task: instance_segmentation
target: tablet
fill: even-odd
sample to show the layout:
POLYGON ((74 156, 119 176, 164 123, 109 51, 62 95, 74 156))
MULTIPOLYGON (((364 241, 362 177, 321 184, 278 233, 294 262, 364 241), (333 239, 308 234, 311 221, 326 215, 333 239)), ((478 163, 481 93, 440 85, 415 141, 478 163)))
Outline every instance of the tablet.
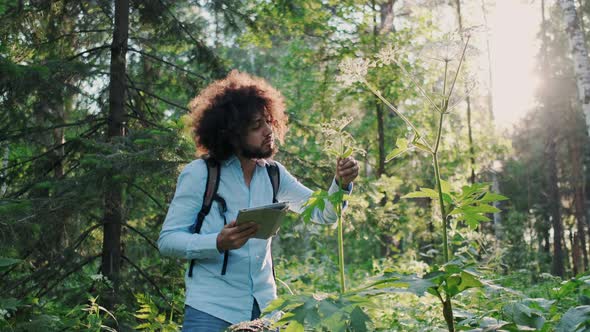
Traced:
POLYGON ((278 203, 240 210, 236 219, 236 224, 242 224, 252 222, 258 224, 258 232, 252 237, 262 239, 267 239, 277 234, 281 224, 288 209, 288 204, 285 202, 278 203))

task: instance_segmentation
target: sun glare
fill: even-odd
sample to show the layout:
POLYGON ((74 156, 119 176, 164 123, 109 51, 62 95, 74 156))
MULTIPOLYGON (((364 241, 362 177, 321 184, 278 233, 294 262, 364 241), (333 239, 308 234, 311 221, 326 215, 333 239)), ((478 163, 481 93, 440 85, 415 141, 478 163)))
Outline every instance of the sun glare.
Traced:
POLYGON ((538 51, 538 45, 537 35, 540 24, 540 6, 538 2, 514 0, 497 0, 495 11, 491 14, 489 22, 491 31, 490 49, 491 47, 494 114, 497 126, 501 128, 509 128, 525 115, 534 105, 534 92, 539 81, 535 69, 535 57, 538 51))

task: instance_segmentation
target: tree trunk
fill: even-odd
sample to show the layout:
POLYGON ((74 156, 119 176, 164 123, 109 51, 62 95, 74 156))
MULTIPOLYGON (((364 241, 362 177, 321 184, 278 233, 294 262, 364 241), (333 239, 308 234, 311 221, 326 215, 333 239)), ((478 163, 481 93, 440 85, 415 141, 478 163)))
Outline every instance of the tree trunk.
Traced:
POLYGON ((574 214, 576 219, 577 231, 577 237, 579 249, 579 253, 583 256, 583 263, 579 272, 585 271, 588 267, 588 252, 586 246, 586 208, 585 204, 586 198, 584 185, 585 183, 585 178, 583 170, 583 163, 581 159, 582 151, 578 137, 574 136, 569 138, 569 151, 572 170, 571 178, 574 191, 574 214))
POLYGON ((590 131, 590 61, 584 39, 584 35, 580 27, 579 21, 576 12, 574 0, 559 0, 566 26, 566 31, 568 36, 570 49, 574 63, 575 72, 578 90, 578 96, 581 102, 585 117, 587 131, 590 131))
POLYGON ((493 81, 492 66, 491 51, 489 34, 487 32, 488 30, 487 11, 485 4, 485 0, 481 0, 482 13, 483 13, 484 26, 486 33, 486 49, 488 64, 488 77, 489 83, 487 100, 489 116, 490 121, 492 125, 494 124, 493 99, 493 81))
MULTIPOLYGON (((110 143, 117 137, 124 136, 126 88, 126 56, 128 39, 129 17, 129 0, 115 0, 115 25, 111 50, 108 127, 107 138, 110 143)), ((102 259, 102 264, 101 268, 102 274, 113 282, 113 292, 107 300, 107 304, 112 308, 116 302, 116 295, 118 290, 121 259, 121 226, 123 222, 123 216, 122 187, 120 183, 115 181, 105 189, 104 198, 104 214, 103 219, 104 225, 102 259)))
MULTIPOLYGON (((396 0, 388 0, 383 4, 381 4, 379 9, 380 19, 379 25, 377 22, 377 8, 374 0, 372 1, 373 17, 373 52, 376 53, 379 47, 378 40, 382 36, 392 32, 394 28, 394 20, 393 7, 396 0)), ((376 173, 376 177, 379 178, 385 173, 385 134, 384 109, 380 100, 375 97, 374 99, 377 122, 378 146, 378 161, 376 173)), ((382 244, 381 251, 381 255, 387 258, 391 253, 391 246, 396 245, 393 238, 389 233, 389 229, 384 229, 384 232, 380 235, 382 244)), ((380 203, 383 207, 389 198, 388 193, 384 193, 385 197, 380 203)))
MULTIPOLYGON (((563 232, 563 226, 560 211, 560 197, 558 185, 557 168, 557 150, 556 135, 550 134, 546 152, 547 164, 547 173, 549 200, 549 207, 552 225, 553 227, 553 246, 552 269, 552 274, 563 277, 565 273, 564 268, 564 259, 562 242, 563 232)), ((553 134, 556 130, 552 130, 553 134)))

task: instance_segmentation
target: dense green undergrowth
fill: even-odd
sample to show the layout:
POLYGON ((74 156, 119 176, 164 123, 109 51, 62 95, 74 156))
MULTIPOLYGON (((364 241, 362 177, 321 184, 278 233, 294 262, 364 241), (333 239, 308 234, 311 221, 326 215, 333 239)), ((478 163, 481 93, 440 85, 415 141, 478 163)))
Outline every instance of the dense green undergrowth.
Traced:
MULTIPOLYGON (((376 275, 392 277, 394 270, 399 279, 378 290, 361 291, 337 296, 333 295, 338 289, 338 266, 329 262, 329 257, 319 258, 309 257, 301 259, 293 257, 289 259, 277 259, 277 275, 280 279, 279 294, 282 299, 303 302, 301 314, 306 316, 304 321, 314 323, 319 331, 332 331, 343 330, 343 322, 350 321, 345 330, 408 331, 446 331, 445 322, 438 309, 440 304, 437 298, 426 291, 427 284, 416 283, 416 276, 425 276, 428 266, 405 256, 392 259, 371 259, 371 268, 363 269, 348 265, 346 273, 352 289, 359 289, 376 275), (358 304, 364 311, 353 311, 358 304), (314 294, 309 298, 300 294, 314 294)), ((485 281, 482 288, 467 290, 454 299, 454 312, 457 331, 588 331, 590 320, 590 275, 583 275, 564 281, 548 274, 536 275, 531 271, 522 270, 503 275, 483 269, 478 275, 485 281)), ((92 274, 91 269, 85 269, 84 273, 64 283, 59 294, 43 298, 32 297, 21 299, 0 297, 0 331, 98 331, 113 330, 177 331, 181 325, 183 303, 182 290, 164 289, 164 296, 173 301, 167 302, 154 292, 132 294, 133 298, 110 312, 101 305, 100 290, 111 286, 102 276, 92 274)), ((19 262, 2 260, 3 270, 19 262)))

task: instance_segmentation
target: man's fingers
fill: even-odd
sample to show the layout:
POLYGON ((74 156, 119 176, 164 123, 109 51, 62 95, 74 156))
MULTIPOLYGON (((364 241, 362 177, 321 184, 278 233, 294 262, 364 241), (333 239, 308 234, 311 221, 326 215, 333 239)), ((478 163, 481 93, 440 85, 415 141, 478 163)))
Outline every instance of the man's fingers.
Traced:
POLYGON ((341 177, 345 177, 353 175, 358 173, 359 169, 358 166, 355 166, 355 167, 344 169, 339 171, 338 174, 341 177))
POLYGON ((356 163, 357 162, 353 159, 349 157, 348 158, 341 160, 339 163, 340 168, 345 168, 354 166, 356 163))
POLYGON ((249 223, 242 224, 237 226, 236 231, 240 233, 250 231, 251 228, 255 228, 256 231, 258 226, 256 223, 252 222, 247 222, 249 223))

